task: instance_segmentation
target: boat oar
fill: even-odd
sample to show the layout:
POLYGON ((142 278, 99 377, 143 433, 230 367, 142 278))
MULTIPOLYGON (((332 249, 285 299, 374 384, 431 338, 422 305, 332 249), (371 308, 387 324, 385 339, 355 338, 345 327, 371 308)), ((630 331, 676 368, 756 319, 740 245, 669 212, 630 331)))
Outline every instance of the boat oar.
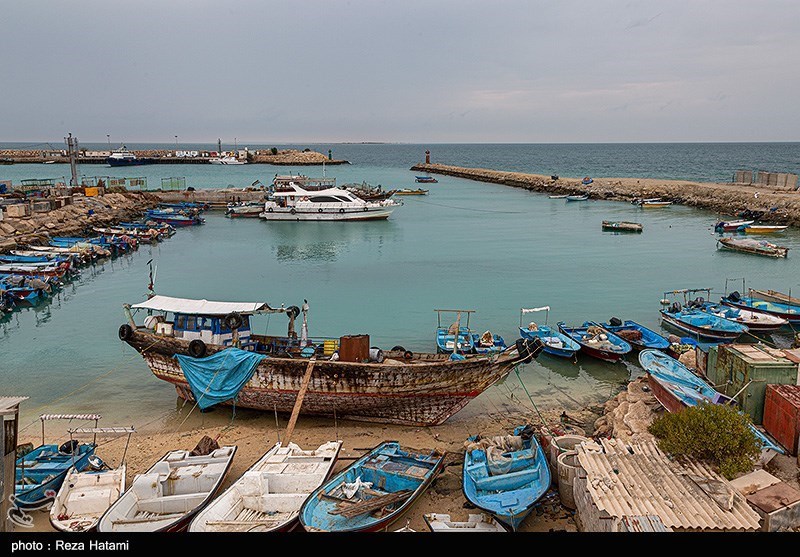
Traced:
POLYGON ((312 357, 309 362, 302 380, 301 386, 287 427, 284 443, 284 446, 288 446, 291 439, 302 404, 305 395, 310 381, 311 376, 316 360, 312 357))

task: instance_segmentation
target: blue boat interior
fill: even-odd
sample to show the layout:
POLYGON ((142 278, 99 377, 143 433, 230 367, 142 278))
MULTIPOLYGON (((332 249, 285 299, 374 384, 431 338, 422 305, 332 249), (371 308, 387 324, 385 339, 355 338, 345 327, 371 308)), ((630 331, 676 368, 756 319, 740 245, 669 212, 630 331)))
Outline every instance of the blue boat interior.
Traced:
POLYGON ((572 327, 564 325, 562 321, 558 326, 562 331, 581 345, 600 350, 625 354, 632 350, 630 344, 613 333, 601 328, 598 324, 591 322, 585 322, 581 327, 572 327), (596 327, 602 329, 602 332, 598 333, 596 327), (605 340, 598 335, 605 334, 605 340), (599 340, 595 346, 593 341, 596 339, 599 340))
POLYGON ((89 456, 94 453, 95 445, 91 444, 79 444, 74 453, 64 452, 55 443, 41 446, 16 460, 15 492, 18 499, 27 502, 33 502, 38 499, 45 498, 44 488, 57 490, 70 467, 74 466, 80 471, 86 468, 89 456))
POLYGON ((309 497, 301 512, 303 524, 319 530, 332 531, 363 530, 382 522, 391 520, 391 516, 414 498, 415 493, 438 469, 444 455, 436 452, 426 453, 403 449, 397 442, 388 442, 381 445, 335 477, 309 497), (338 513, 362 502, 366 504, 365 511, 349 517, 338 513), (367 501, 374 500, 377 505, 380 497, 386 499, 393 494, 398 495, 392 503, 372 509, 367 501), (355 493, 348 497, 346 491, 355 485, 355 493))
POLYGON ((641 334, 641 338, 636 339, 625 337, 625 340, 630 344, 646 348, 659 349, 663 350, 669 348, 670 344, 668 339, 636 322, 631 320, 626 320, 620 325, 613 325, 609 322, 601 325, 607 330, 613 333, 618 334, 623 331, 635 331, 641 334))

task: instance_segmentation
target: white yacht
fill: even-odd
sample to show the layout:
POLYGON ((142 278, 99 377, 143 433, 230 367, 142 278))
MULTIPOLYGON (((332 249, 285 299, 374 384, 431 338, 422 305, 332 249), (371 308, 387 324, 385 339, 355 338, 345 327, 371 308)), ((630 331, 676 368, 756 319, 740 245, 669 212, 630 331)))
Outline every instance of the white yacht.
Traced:
POLYGON ((209 159, 209 164, 228 165, 241 165, 246 164, 246 161, 237 159, 236 157, 229 155, 224 155, 222 156, 214 157, 209 159))
POLYGON ((276 189, 266 203, 260 217, 269 220, 285 220, 338 221, 387 219, 395 208, 401 204, 389 199, 373 202, 365 201, 352 192, 335 187, 320 189, 306 189, 293 181, 276 189))

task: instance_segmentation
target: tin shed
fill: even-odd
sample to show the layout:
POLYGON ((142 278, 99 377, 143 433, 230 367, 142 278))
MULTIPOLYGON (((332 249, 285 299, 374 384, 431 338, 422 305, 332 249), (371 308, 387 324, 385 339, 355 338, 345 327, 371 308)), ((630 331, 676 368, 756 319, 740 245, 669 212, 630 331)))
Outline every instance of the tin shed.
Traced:
POLYGON ((764 404, 767 384, 785 384, 796 385, 798 378, 798 364, 790 359, 783 351, 758 344, 730 344, 710 348, 706 372, 708 378, 720 391, 729 396, 735 395, 740 408, 750 415, 755 424, 763 424, 764 404))
POLYGON ((800 434, 800 386, 794 385, 767 385, 765 399, 763 424, 766 430, 792 455, 797 455, 798 449, 798 438, 800 434))

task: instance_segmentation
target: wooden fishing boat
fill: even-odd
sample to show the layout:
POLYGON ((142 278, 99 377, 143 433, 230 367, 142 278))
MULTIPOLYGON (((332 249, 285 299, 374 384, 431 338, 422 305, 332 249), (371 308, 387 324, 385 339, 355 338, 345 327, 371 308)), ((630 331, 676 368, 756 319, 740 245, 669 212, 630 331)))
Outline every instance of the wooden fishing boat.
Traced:
POLYGON ((415 176, 415 181, 419 183, 438 183, 438 180, 433 177, 427 176, 415 176))
POLYGON ((767 301, 800 306, 800 298, 794 297, 789 294, 785 294, 774 290, 760 290, 752 288, 748 291, 751 297, 767 301))
POLYGON ((100 519, 96 530, 103 533, 180 531, 186 528, 195 515, 211 501, 223 482, 229 470, 236 451, 236 446, 223 446, 212 450, 209 454, 194 456, 187 450, 174 450, 169 452, 144 473, 136 476, 129 490, 116 501, 100 519))
POLYGON ((646 349, 654 349, 665 350, 669 348, 670 344, 669 340, 648 328, 634 321, 630 320, 623 321, 613 316, 607 323, 602 324, 603 328, 615 334, 629 343, 634 350, 639 351, 646 349))
POLYGON ((566 358, 572 358, 580 349, 580 345, 568 336, 553 328, 547 325, 549 317, 550 306, 545 306, 534 308, 520 308, 520 322, 519 329, 521 338, 532 339, 537 338, 543 343, 543 352, 554 356, 566 358), (539 325, 532 321, 525 325, 523 323, 523 315, 530 313, 546 311, 545 325, 539 325))
POLYGON ((750 332, 759 333, 773 332, 789 324, 788 320, 764 312, 753 310, 733 307, 721 304, 716 304, 709 302, 705 302, 700 308, 702 310, 722 318, 746 325, 750 332))
POLYGON ((786 258, 789 250, 788 247, 779 246, 763 240, 728 238, 722 238, 717 240, 718 244, 727 249, 739 252, 778 258, 786 258))
POLYGON ((585 195, 568 195, 566 198, 567 201, 584 201, 589 199, 589 196, 584 194, 585 195))
POLYGON ((738 219, 740 220, 726 221, 720 221, 715 224, 715 231, 720 233, 723 232, 734 232, 739 230, 753 223, 755 221, 753 220, 738 219))
POLYGON ((401 517, 425 491, 444 467, 444 454, 433 450, 421 450, 405 448, 395 441, 388 441, 379 445, 313 492, 303 504, 300 513, 300 522, 305 530, 320 532, 348 532, 384 530, 401 517))
POLYGON ((635 232, 639 233, 643 231, 643 225, 640 223, 624 221, 604 221, 602 223, 602 229, 606 230, 622 232, 635 232))
MULTIPOLYGON (((671 413, 678 412, 687 407, 695 406, 702 403, 723 404, 735 404, 734 400, 719 392, 677 360, 657 350, 645 350, 639 354, 639 361, 642 367, 646 371, 651 391, 658 401, 671 413)), ((776 453, 784 453, 783 449, 751 424, 750 428, 762 444, 762 460, 767 460, 776 453)))
POLYGON ((404 189, 395 190, 394 195, 402 196, 421 195, 427 195, 429 192, 429 190, 419 188, 415 189, 404 188, 404 189))
POLYGON ((117 499, 124 493, 126 485, 126 472, 125 457, 131 436, 134 432, 133 427, 120 427, 96 428, 69 429, 70 438, 91 435, 94 443, 97 437, 119 437, 127 435, 128 439, 119 467, 112 468, 95 454, 89 458, 89 466, 83 472, 71 467, 57 494, 50 511, 50 522, 55 529, 65 532, 86 532, 95 530, 100 518, 117 499))
POLYGON ((732 341, 748 331, 748 326, 703 311, 699 309, 683 307, 680 303, 674 302, 669 308, 660 310, 662 322, 684 332, 688 333, 696 338, 722 342, 732 341))
POLYGON ((787 320, 792 324, 796 324, 800 323, 800 305, 789 304, 777 302, 772 302, 752 297, 745 296, 741 296, 738 291, 734 291, 729 295, 722 298, 721 303, 728 306, 745 310, 749 310, 761 312, 783 319, 787 320))
POLYGON ((770 225, 752 224, 744 226, 742 230, 746 233, 751 234, 769 234, 774 233, 781 232, 787 229, 789 225, 770 225))
POLYGON ((36 276, 62 278, 70 267, 60 264, 46 264, 42 266, 34 264, 0 264, 0 274, 27 276, 36 276))
POLYGON ((94 414, 44 414, 39 417, 42 422, 42 444, 30 452, 16 459, 15 491, 13 504, 20 510, 32 510, 45 508, 52 503, 70 468, 81 471, 89 467, 89 459, 94 453, 96 447, 95 443, 81 443, 71 440, 61 445, 44 443, 44 423, 53 420, 99 420, 101 416, 94 414))
POLYGON ((477 514, 469 514, 467 521, 453 521, 450 514, 434 513, 427 513, 423 515, 423 519, 431 532, 507 532, 503 525, 488 514, 481 513, 477 514))
POLYGON ((581 346, 581 350, 588 355, 604 361, 613 363, 618 361, 626 354, 632 350, 631 345, 618 336, 595 323, 586 321, 582 326, 568 326, 563 322, 558 322, 558 327, 561 332, 571 338, 581 346))
MULTIPOLYGON (((274 309, 265 303, 233 303, 154 296, 145 302, 125 307, 129 322, 120 327, 118 336, 141 354, 156 377, 174 385, 181 399, 196 400, 180 359, 198 365, 230 366, 233 361, 246 362, 240 353, 251 356, 252 367, 244 366, 242 375, 231 375, 240 379, 238 394, 210 398, 209 384, 200 385, 201 405, 230 404, 236 395, 236 406, 268 411, 291 412, 311 356, 316 354, 315 365, 303 403, 302 413, 366 421, 420 426, 441 424, 495 382, 505 377, 516 364, 535 359, 541 350, 541 341, 521 339, 501 353, 467 355, 455 360, 445 354, 413 353, 398 345, 383 353, 383 362, 370 361, 367 354, 357 356, 360 361, 344 361, 350 358, 340 346, 339 359, 332 359, 325 340, 309 339, 309 345, 302 347, 294 330, 294 320, 302 311, 295 306, 274 309), (290 333, 285 338, 251 334, 249 319, 252 314, 284 312, 289 318, 290 333), (147 316, 146 326, 137 326, 130 313, 131 309, 165 313, 147 316)), ((303 304, 304 323, 308 306, 303 304)))
POLYGON ((229 488, 196 516, 189 526, 189 532, 264 532, 287 531, 295 525, 302 505, 311 493, 327 480, 335 464, 342 445, 341 441, 330 441, 313 450, 303 450, 297 445, 290 443, 284 448, 279 441, 251 467, 229 488))
POLYGON ((532 426, 520 426, 515 428, 512 435, 484 438, 473 436, 467 440, 463 466, 463 491, 467 500, 478 508, 491 514, 515 531, 532 510, 534 505, 550 489, 551 475, 546 456, 537 440, 532 426))

